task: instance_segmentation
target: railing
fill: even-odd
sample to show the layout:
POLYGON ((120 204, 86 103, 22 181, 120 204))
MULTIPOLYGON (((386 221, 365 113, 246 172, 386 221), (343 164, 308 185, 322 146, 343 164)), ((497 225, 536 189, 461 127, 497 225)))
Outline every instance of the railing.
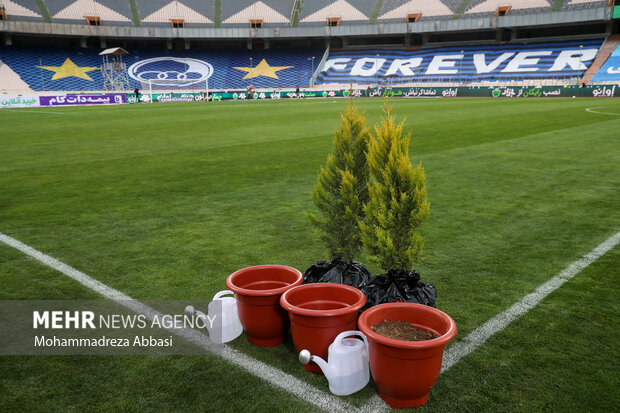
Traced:
POLYGON ((329 46, 325 51, 321 60, 317 66, 310 80, 310 84, 309 85, 310 87, 314 87, 318 73, 320 73, 329 55, 329 46))

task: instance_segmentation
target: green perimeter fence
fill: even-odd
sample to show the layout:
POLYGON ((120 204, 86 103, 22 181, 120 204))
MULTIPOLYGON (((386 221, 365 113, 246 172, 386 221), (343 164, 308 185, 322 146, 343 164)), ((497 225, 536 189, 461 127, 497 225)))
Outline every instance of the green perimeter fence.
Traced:
MULTIPOLYGON (((516 86, 481 87, 409 87, 354 89, 301 91, 298 94, 294 92, 284 92, 276 90, 257 92, 249 92, 237 91, 208 93, 208 100, 212 101, 233 100, 268 100, 306 98, 364 97, 434 98, 457 97, 510 98, 573 97, 620 97, 620 85, 598 86, 548 86, 538 87, 516 86)), ((157 93, 142 96, 142 100, 151 100, 162 102, 175 102, 207 100, 206 93, 171 93, 157 93)), ((127 98, 130 103, 135 103, 135 95, 128 95, 127 98)))

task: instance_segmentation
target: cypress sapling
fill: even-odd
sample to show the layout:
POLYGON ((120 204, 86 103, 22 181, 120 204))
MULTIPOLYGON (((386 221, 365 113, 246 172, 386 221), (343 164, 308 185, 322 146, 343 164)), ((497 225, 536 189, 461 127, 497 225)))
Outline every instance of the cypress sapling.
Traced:
POLYGON ((379 126, 375 127, 375 134, 368 144, 368 163, 370 171, 369 194, 369 201, 364 205, 365 219, 360 225, 364 245, 372 255, 372 259, 378 263, 384 270, 412 270, 423 247, 423 239, 416 231, 420 224, 429 219, 430 207, 426 191, 426 178, 421 162, 414 168, 409 157, 410 134, 403 135, 404 121, 397 125, 390 109, 386 105, 384 118, 379 126))
POLYGON ((365 126, 366 116, 358 111, 351 100, 340 117, 340 127, 336 129, 333 144, 333 152, 328 156, 326 165, 322 167, 311 197, 319 213, 307 213, 328 251, 332 263, 320 261, 310 267, 304 274, 304 283, 321 282, 337 282, 355 286, 359 286, 370 278, 370 273, 363 264, 353 261, 360 252, 362 245, 359 223, 363 214, 363 206, 368 200, 368 167, 366 159, 367 144, 371 133, 365 126))
POLYGON ((341 123, 339 128, 335 130, 335 136, 333 142, 333 152, 328 156, 326 165, 322 167, 312 194, 313 201, 320 214, 307 213, 309 219, 317 229, 321 239, 326 246, 331 259, 342 260, 346 262, 352 262, 361 249, 362 244, 359 226, 359 222, 363 213, 363 206, 368 200, 368 166, 366 160, 366 153, 370 132, 365 126, 366 116, 358 111, 351 100, 346 109, 340 116, 341 123))

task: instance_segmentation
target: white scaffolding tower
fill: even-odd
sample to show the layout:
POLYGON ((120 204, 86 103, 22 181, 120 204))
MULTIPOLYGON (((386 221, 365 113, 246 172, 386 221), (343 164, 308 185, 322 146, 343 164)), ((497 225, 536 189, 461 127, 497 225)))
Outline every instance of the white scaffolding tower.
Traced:
POLYGON ((123 61, 123 56, 129 53, 122 48, 117 47, 103 50, 99 55, 101 55, 103 59, 101 70, 103 78, 103 83, 105 91, 117 91, 130 90, 129 78, 128 75, 126 65, 123 61))

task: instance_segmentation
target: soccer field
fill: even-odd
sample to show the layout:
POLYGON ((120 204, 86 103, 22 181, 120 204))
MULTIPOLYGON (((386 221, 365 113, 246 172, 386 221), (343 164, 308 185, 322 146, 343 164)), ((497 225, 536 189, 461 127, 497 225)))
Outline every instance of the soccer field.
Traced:
MULTIPOLYGON (((304 212, 314 208, 310 196, 318 171, 331 149, 333 133, 346 99, 131 105, 0 110, 0 231, 138 300, 210 300, 231 272, 252 264, 286 264, 302 271, 327 255, 304 212)), ((459 334, 446 350, 620 231, 620 101, 612 99, 390 99, 394 114, 412 133, 412 161, 424 163, 432 215, 420 229, 426 246, 417 272, 438 288, 438 308, 455 318, 459 334)), ((422 411, 614 411, 620 403, 620 352, 620 246, 616 246, 441 375, 422 411)), ((316 411, 318 407, 214 355, 196 356, 0 356, 0 412, 103 411, 316 411)), ((7 245, 0 242, 0 300, 100 300, 99 294, 7 245)), ((329 395, 326 378, 305 372, 297 360, 291 340, 271 349, 250 345, 244 335, 229 344, 232 348, 285 372, 329 395)), ((355 104, 368 114, 368 123, 378 123, 382 114, 382 99, 358 99, 355 104)), ((377 391, 372 381, 364 390, 341 400, 365 410, 377 391)), ((374 274, 383 272, 364 256, 360 258, 374 274)))

